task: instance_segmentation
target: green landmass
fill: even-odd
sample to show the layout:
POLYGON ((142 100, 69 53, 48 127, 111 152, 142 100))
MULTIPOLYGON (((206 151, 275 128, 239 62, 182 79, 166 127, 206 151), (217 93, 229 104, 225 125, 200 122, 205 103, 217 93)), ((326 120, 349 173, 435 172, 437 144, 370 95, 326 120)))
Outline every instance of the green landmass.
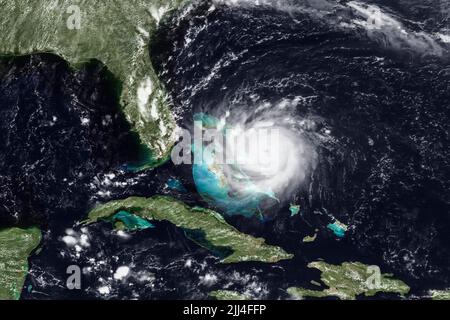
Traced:
POLYGON ((117 231, 129 231, 129 230, 125 224, 121 221, 118 221, 114 222, 114 229, 117 231))
MULTIPOLYGON (((161 20, 183 4, 185 0, 113 0, 103 1, 81 0, 74 1, 66 0, 41 0, 37 1, 19 0, 0 0, 0 55, 11 56, 19 56, 40 53, 52 53, 64 58, 74 69, 94 59, 105 65, 121 84, 120 103, 128 120, 144 144, 149 147, 154 159, 163 159, 167 157, 174 142, 173 132, 176 125, 170 110, 170 100, 151 63, 149 51, 149 43, 161 20), (79 11, 79 25, 74 22, 79 11)), ((155 160, 155 166, 160 162, 155 160)))
POLYGON ((316 228, 315 233, 315 234, 311 236, 308 235, 304 237, 302 241, 305 243, 307 243, 314 242, 316 239, 317 238, 317 234, 318 230, 316 228))
POLYGON ((0 230, 0 300, 18 300, 20 297, 27 273, 28 273, 28 258, 31 252, 39 245, 41 238, 41 231, 37 228, 22 229, 16 228, 5 229, 0 230))
POLYGON ((267 245, 264 239, 260 238, 256 238, 242 233, 225 221, 221 215, 214 211, 196 207, 192 208, 170 197, 160 196, 156 196, 151 198, 133 197, 122 200, 112 201, 108 203, 100 205, 92 210, 89 214, 85 224, 89 224, 94 223, 100 220, 108 219, 118 212, 124 210, 145 219, 160 221, 168 221, 181 228, 188 231, 199 233, 203 235, 203 241, 192 240, 214 252, 218 248, 222 248, 229 254, 221 260, 224 263, 233 263, 247 261, 255 261, 273 263, 286 259, 290 259, 294 256, 285 252, 282 248, 275 246, 267 245))
POLYGON ((209 296, 216 299, 217 300, 252 300, 247 296, 239 293, 235 291, 225 290, 216 290, 218 291, 214 291, 210 292, 209 296))
POLYGON ((450 300, 450 290, 430 290, 430 295, 429 297, 434 300, 450 300))
POLYGON ((345 262, 340 265, 334 265, 321 261, 309 263, 307 267, 317 269, 321 271, 321 281, 328 287, 321 291, 308 289, 299 287, 291 287, 286 290, 293 298, 302 299, 306 297, 318 298, 329 297, 336 297, 343 300, 354 300, 357 296, 362 295, 369 297, 381 292, 388 293, 396 293, 403 296, 409 292, 410 288, 403 281, 392 278, 392 275, 379 273, 378 281, 374 281, 374 277, 373 267, 378 270, 380 269, 375 266, 370 266, 357 262, 345 262))

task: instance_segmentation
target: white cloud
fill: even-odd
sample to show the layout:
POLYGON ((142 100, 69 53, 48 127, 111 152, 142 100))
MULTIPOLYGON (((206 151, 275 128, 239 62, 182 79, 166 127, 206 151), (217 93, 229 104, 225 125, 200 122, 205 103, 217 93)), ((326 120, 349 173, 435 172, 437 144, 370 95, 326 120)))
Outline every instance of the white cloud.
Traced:
POLYGON ((130 268, 127 266, 122 266, 118 268, 114 274, 114 279, 119 280, 124 280, 122 279, 126 278, 130 271, 130 268))

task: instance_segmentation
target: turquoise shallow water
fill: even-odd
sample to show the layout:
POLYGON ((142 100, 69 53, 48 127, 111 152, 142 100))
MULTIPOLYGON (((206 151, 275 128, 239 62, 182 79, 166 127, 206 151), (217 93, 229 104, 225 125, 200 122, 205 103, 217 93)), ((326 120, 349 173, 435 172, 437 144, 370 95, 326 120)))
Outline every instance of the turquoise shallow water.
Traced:
POLYGON ((167 180, 166 184, 169 189, 185 193, 187 190, 180 180, 172 178, 171 178, 167 180))
POLYGON ((295 205, 291 204, 289 209, 291 213, 291 217, 297 215, 300 211, 300 207, 297 205, 295 205))
POLYGON ((327 228, 331 230, 338 238, 342 238, 346 236, 345 235, 346 230, 342 227, 335 223, 331 223, 327 225, 327 228))
POLYGON ((123 223, 126 227, 127 229, 132 230, 141 230, 150 228, 154 228, 154 225, 150 223, 150 222, 131 213, 126 211, 120 211, 112 217, 113 222, 119 221, 123 223))
MULTIPOLYGON (((193 144, 192 148, 195 160, 192 169, 193 179, 197 190, 204 200, 216 207, 222 212, 228 215, 240 215, 248 217, 257 216, 264 220, 263 210, 261 209, 263 201, 271 199, 276 200, 275 195, 270 191, 259 190, 250 178, 246 178, 243 172, 243 178, 238 182, 242 188, 238 191, 233 190, 223 172, 222 164, 215 164, 214 151, 204 145, 200 149, 193 144), (200 163, 199 159, 203 159, 200 163)), ((205 113, 198 113, 194 115, 194 121, 200 121, 205 128, 216 128, 220 120, 205 113)))

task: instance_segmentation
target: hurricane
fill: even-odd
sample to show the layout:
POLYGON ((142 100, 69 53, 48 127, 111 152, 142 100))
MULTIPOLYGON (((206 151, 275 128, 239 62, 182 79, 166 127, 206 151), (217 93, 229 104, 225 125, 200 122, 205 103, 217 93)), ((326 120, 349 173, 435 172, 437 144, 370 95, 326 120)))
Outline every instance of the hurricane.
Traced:
MULTIPOLYGON (((295 106, 298 101, 294 99, 293 101, 282 101, 274 106, 268 103, 256 107, 254 112, 248 113, 235 112, 233 117, 229 111, 226 119, 233 130, 225 135, 225 150, 229 151, 232 162, 225 168, 226 176, 231 178, 242 175, 249 178, 261 190, 271 190, 277 199, 286 199, 290 196, 312 171, 316 156, 314 148, 314 136, 308 134, 308 122, 295 118, 295 106)), ((239 178, 236 183, 232 183, 234 189, 241 190, 245 188, 239 184, 239 178)))
POLYGON ((295 109, 301 97, 297 97, 291 100, 284 99, 273 105, 267 102, 257 105, 257 98, 253 96, 253 102, 235 101, 225 108, 204 111, 194 115, 194 137, 200 129, 203 139, 193 144, 194 154, 193 176, 200 192, 210 198, 228 213, 246 214, 250 212, 257 213, 263 217, 271 207, 289 202, 298 188, 312 172, 317 157, 314 146, 318 137, 311 129, 315 122, 295 117, 295 109))

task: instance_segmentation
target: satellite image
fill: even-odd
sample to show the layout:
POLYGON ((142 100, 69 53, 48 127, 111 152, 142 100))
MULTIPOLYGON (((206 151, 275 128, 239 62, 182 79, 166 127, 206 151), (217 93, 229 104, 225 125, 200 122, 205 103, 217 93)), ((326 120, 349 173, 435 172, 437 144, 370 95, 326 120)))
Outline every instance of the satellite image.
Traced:
POLYGON ((0 300, 450 300, 450 0, 0 0, 0 300))

